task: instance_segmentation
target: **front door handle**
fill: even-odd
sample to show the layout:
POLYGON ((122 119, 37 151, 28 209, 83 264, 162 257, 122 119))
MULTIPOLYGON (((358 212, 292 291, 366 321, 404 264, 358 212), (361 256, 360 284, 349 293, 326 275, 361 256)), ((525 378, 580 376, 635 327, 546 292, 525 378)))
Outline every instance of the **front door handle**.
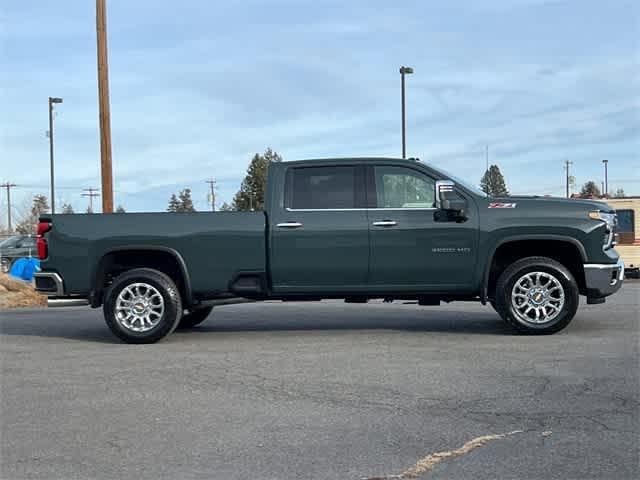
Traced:
POLYGON ((303 226, 303 224, 298 222, 285 222, 281 223, 278 223, 277 226, 279 228, 287 228, 292 229, 299 228, 303 226))
POLYGON ((373 222, 373 226, 385 227, 389 227, 396 226, 397 224, 397 222, 392 220, 382 220, 384 221, 379 221, 373 222))

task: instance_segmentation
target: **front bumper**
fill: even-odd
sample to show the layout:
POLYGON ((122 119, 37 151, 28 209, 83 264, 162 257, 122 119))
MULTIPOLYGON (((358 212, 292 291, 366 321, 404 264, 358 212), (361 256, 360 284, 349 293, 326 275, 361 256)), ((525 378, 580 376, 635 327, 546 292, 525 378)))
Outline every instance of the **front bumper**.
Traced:
POLYGON ((618 291, 622 285, 624 277, 624 262, 619 258, 616 264, 584 264, 586 293, 588 298, 599 299, 610 295, 618 291))

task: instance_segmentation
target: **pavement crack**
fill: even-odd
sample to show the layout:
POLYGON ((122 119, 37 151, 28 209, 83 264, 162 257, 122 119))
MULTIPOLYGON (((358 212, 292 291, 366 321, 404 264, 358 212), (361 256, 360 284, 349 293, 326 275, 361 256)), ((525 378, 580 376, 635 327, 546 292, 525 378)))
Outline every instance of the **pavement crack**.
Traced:
POLYGON ((439 463, 447 459, 461 456, 483 446, 489 442, 505 438, 520 433, 524 433, 524 430, 515 430, 501 434, 493 434, 480 436, 468 441, 458 448, 453 450, 449 450, 432 453, 418 460, 414 466, 399 474, 393 475, 366 477, 361 480, 396 480, 416 478, 420 475, 426 473, 439 463))

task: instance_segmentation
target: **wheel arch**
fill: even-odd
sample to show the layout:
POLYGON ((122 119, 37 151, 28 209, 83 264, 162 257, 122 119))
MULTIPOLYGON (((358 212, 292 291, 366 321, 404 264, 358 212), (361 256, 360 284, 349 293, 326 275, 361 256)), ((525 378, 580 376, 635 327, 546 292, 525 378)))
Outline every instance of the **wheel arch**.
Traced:
POLYGON ((558 261, 567 267, 575 277, 582 293, 584 286, 584 270, 582 265, 587 262, 587 256, 585 248, 579 240, 568 236, 542 234, 544 235, 517 235, 505 237, 496 243, 489 252, 484 271, 481 295, 481 300, 484 305, 491 297, 493 287, 501 270, 500 265, 495 262, 501 258, 501 253, 510 248, 511 253, 522 249, 522 254, 506 257, 510 260, 532 256, 547 256, 558 261), (572 251, 571 261, 565 263, 557 254, 561 252, 572 251), (561 245, 560 251, 556 253, 553 249, 561 245), (573 250, 566 250, 568 248, 573 250))
POLYGON ((181 294, 184 306, 189 308, 193 303, 193 296, 190 278, 187 264, 181 254, 173 248, 153 245, 138 245, 134 246, 123 246, 110 249, 103 254, 91 274, 91 280, 90 303, 92 307, 98 307, 102 304, 104 293, 107 287, 108 275, 114 272, 118 275, 126 271, 138 268, 153 268, 166 274, 174 280, 181 294))

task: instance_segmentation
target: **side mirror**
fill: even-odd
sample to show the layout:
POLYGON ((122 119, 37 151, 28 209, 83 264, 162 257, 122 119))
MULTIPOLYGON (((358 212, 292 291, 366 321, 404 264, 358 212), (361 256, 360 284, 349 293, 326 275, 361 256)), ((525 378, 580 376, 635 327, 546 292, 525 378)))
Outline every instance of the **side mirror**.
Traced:
POLYGON ((465 218, 465 211, 467 204, 466 200, 455 192, 455 183, 450 180, 438 180, 436 183, 436 208, 452 213, 454 217, 461 218, 465 218))

